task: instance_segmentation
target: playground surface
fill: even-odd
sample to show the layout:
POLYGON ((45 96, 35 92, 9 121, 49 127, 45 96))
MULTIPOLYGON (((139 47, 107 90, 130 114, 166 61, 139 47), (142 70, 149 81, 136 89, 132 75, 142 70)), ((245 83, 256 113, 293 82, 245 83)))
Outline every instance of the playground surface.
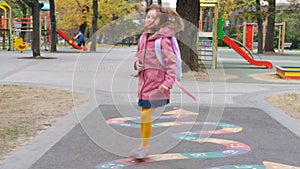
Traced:
MULTIPOLYGON (((183 79, 182 84, 200 99, 194 102, 174 87, 172 102, 164 111, 169 113, 159 115, 155 121, 151 146, 151 157, 142 163, 126 159, 127 153, 138 144, 139 130, 136 124, 138 112, 136 105, 136 88, 135 83, 137 79, 131 76, 134 72, 131 66, 135 48, 100 48, 97 53, 80 52, 69 49, 60 49, 65 52, 51 54, 46 52, 41 55, 52 59, 26 59, 32 54, 28 52, 21 53, 1 51, 2 55, 0 83, 5 84, 26 85, 71 90, 88 94, 94 98, 80 107, 75 104, 76 112, 71 113, 34 139, 27 145, 19 149, 11 156, 0 163, 0 169, 20 168, 41 169, 54 169, 111 168, 179 168, 276 168, 300 168, 300 162, 298 158, 300 151, 300 122, 288 116, 283 112, 264 100, 277 94, 300 92, 299 81, 262 78, 257 77, 269 77, 275 74, 275 69, 267 69, 251 65, 228 48, 219 49, 218 69, 214 70, 210 69, 210 61, 203 61, 211 78, 196 81, 191 78, 183 79), (178 111, 185 115, 174 119, 178 111), (132 117, 129 121, 124 121, 123 117, 132 117)), ((274 65, 293 66, 300 64, 299 51, 286 51, 287 55, 283 56, 260 56, 265 60, 270 60, 274 65)))

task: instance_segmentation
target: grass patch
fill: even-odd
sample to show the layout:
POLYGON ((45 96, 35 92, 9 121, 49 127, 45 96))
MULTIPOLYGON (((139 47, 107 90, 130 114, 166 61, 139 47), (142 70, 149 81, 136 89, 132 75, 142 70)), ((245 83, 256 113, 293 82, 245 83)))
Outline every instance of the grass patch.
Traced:
POLYGON ((72 93, 71 91, 29 86, 5 85, 0 85, 0 125, 0 160, 3 160, 17 148, 26 144, 34 137, 53 125, 58 120, 62 118, 69 113, 73 111, 75 105, 81 104, 89 99, 89 96, 77 93, 72 93), (74 101, 73 98, 77 98, 74 101))
POLYGON ((281 110, 286 113, 293 118, 294 118, 300 121, 300 93, 285 93, 287 94, 275 95, 277 96, 272 96, 266 99, 266 101, 273 105, 281 110))

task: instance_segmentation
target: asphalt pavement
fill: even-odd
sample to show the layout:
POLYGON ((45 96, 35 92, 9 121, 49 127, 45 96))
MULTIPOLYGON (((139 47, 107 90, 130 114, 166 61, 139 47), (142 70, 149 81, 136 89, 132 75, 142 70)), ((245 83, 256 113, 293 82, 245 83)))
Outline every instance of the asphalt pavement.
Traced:
MULTIPOLYGON (((197 102, 191 99, 174 86, 171 98, 171 104, 155 112, 153 122, 153 132, 150 144, 150 157, 142 161, 137 161, 127 157, 130 150, 139 145, 139 127, 138 122, 139 110, 136 99, 137 78, 131 76, 136 73, 132 68, 132 58, 135 52, 135 47, 129 48, 99 48, 96 53, 81 52, 70 49, 60 49, 60 53, 41 53, 46 59, 30 59, 31 52, 1 51, 0 74, 0 84, 28 85, 64 89, 85 93, 91 96, 90 101, 81 105, 75 105, 76 110, 65 117, 50 128, 32 140, 29 144, 22 147, 17 150, 5 160, 0 162, 0 169, 99 169, 103 168, 188 169, 230 169, 238 168, 249 169, 278 168, 282 169, 289 168, 300 169, 300 122, 290 117, 265 101, 267 97, 283 93, 300 92, 300 82, 272 82, 253 79, 249 74, 266 73, 275 73, 275 69, 266 69, 250 65, 230 49, 219 49, 219 61, 217 70, 210 70, 210 61, 205 61, 208 73, 212 77, 233 77, 228 79, 220 78, 196 81, 190 78, 182 80, 181 84, 197 97, 197 102)), ((300 51, 290 51, 293 56, 261 56, 265 59, 271 60, 274 65, 300 65, 300 51)))

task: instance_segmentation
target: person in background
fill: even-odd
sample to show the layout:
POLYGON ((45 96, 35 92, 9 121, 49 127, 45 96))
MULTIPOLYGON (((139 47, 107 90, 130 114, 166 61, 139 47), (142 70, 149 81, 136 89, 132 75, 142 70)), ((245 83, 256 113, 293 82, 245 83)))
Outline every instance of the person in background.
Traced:
POLYGON ((84 35, 80 30, 79 32, 74 38, 76 41, 77 39, 77 45, 80 46, 85 46, 85 42, 84 35))

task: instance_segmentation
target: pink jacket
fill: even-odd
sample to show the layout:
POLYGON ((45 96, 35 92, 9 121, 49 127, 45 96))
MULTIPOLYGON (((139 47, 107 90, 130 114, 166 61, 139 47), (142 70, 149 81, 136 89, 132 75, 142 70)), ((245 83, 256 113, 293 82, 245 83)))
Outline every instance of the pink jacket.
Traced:
POLYGON ((144 70, 139 72, 138 91, 138 98, 144 100, 166 100, 170 98, 170 90, 165 93, 161 93, 158 89, 161 84, 171 89, 175 80, 176 76, 177 66, 177 61, 176 56, 173 51, 171 42, 169 38, 175 35, 175 32, 172 26, 165 26, 159 30, 156 34, 152 35, 147 38, 147 33, 143 33, 141 36, 141 39, 138 45, 138 49, 135 58, 139 63, 143 64, 144 70), (155 40, 162 37, 161 43, 162 53, 162 57, 164 62, 166 66, 165 68, 162 67, 158 60, 156 56, 154 47, 155 45, 155 40))

